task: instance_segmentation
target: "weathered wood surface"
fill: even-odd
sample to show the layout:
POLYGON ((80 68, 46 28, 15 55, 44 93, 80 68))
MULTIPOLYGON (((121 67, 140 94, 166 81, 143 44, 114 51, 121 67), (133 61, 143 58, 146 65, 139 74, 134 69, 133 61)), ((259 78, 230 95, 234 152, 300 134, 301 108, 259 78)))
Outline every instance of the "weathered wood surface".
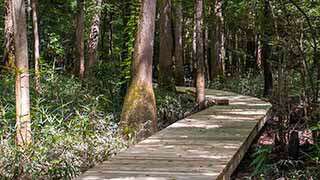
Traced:
POLYGON ((266 121, 268 112, 271 106, 270 104, 256 98, 236 94, 229 92, 213 90, 207 90, 207 95, 216 99, 229 99, 230 104, 227 106, 214 106, 175 123, 160 132, 120 153, 109 160, 89 170, 77 179, 86 180, 115 179, 122 180, 158 180, 167 179, 171 180, 182 179, 198 180, 213 179, 229 179, 232 173, 238 165, 255 137, 266 121))

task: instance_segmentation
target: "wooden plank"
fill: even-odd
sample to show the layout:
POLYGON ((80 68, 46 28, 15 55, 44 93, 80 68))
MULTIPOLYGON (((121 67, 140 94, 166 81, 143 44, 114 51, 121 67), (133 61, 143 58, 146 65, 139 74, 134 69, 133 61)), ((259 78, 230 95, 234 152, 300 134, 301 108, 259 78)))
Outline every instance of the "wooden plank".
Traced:
MULTIPOLYGON (((89 170, 76 179, 125 179, 159 180, 166 179, 201 179, 229 179, 232 173, 238 165, 255 137, 266 122, 267 118, 267 114, 271 106, 270 104, 256 98, 223 91, 211 90, 207 90, 207 96, 215 99, 228 100, 229 105, 215 106, 209 108, 177 122, 136 145, 133 146, 115 156, 109 160, 89 170)), ((193 88, 184 88, 185 91, 192 92, 193 88)))

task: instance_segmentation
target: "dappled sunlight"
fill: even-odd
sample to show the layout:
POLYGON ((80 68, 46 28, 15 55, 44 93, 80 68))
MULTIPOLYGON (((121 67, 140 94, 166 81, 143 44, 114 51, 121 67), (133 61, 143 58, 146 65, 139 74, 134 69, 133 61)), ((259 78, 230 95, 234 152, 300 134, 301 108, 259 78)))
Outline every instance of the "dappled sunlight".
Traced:
POLYGON ((175 123, 168 128, 200 128, 209 129, 220 128, 221 126, 222 125, 213 124, 207 121, 200 121, 196 119, 187 119, 184 121, 180 121, 176 123, 175 123))
MULTIPOLYGON (((139 177, 140 180, 166 180, 166 178, 154 177, 139 177)), ((133 177, 128 176, 127 177, 117 178, 110 178, 110 180, 134 180, 138 178, 134 176, 131 176, 133 177)), ((90 176, 83 179, 84 180, 99 180, 106 179, 101 177, 95 176, 90 176)))
MULTIPOLYGON (((173 124, 143 141, 131 147, 126 151, 119 154, 98 168, 101 172, 90 171, 83 177, 89 177, 93 174, 101 174, 102 177, 115 177, 114 179, 191 179, 213 179, 221 174, 226 167, 234 169, 239 161, 235 161, 234 157, 242 157, 248 146, 252 141, 252 137, 248 138, 257 134, 256 128, 264 123, 264 117, 269 109, 270 105, 256 98, 252 98, 227 92, 213 90, 208 92, 216 93, 210 97, 230 100, 230 105, 224 106, 212 106, 198 113, 192 115, 173 124), (231 163, 231 167, 226 165, 231 163)), ((99 176, 91 176, 93 178, 99 176)))

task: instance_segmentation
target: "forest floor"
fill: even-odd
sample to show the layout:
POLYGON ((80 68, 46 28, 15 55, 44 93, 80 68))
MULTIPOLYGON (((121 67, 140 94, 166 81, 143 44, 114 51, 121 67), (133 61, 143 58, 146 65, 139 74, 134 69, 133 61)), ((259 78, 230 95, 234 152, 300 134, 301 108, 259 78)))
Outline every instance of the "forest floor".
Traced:
POLYGON ((311 130, 305 127, 305 122, 300 121, 293 125, 298 133, 298 137, 299 145, 297 155, 295 158, 288 156, 290 149, 288 135, 286 135, 285 146, 283 147, 277 142, 277 138, 279 129, 279 120, 276 116, 269 119, 264 127, 253 143, 238 167, 231 177, 235 180, 252 179, 277 179, 281 180, 290 179, 316 179, 320 178, 317 168, 319 168, 310 158, 309 154, 312 154, 312 147, 316 145, 313 139, 311 130))

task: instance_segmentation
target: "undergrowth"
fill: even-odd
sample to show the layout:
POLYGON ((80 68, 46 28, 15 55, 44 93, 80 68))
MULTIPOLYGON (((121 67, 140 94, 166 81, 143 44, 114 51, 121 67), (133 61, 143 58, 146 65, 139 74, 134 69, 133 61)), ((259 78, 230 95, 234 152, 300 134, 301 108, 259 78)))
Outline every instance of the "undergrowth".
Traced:
MULTIPOLYGON (((90 77, 82 81, 75 77, 58 71, 53 67, 46 65, 42 65, 41 83, 42 89, 40 94, 36 94, 32 78, 30 87, 31 99, 32 132, 33 140, 33 144, 24 151, 15 146, 15 113, 14 74, 7 73, 0 78, 0 179, 71 179, 99 162, 107 159, 114 154, 127 147, 127 143, 118 134, 118 125, 123 98, 121 95, 121 89, 123 85, 121 78, 110 63, 102 63, 97 66, 90 77)), ((193 105, 194 101, 187 95, 178 95, 174 93, 161 91, 156 89, 159 123, 159 127, 163 128, 182 117, 185 112, 193 105)))
POLYGON ((249 74, 238 77, 226 77, 220 76, 210 83, 210 88, 214 89, 230 91, 238 93, 238 94, 247 95, 258 97, 262 97, 263 93, 263 82, 264 82, 262 74, 255 74, 249 73, 249 74))
POLYGON ((46 67, 41 76, 42 92, 36 95, 35 89, 31 89, 31 112, 33 143, 27 150, 23 152, 16 148, 14 141, 15 135, 15 110, 14 79, 12 74, 8 74, 1 79, 0 86, 1 97, 0 106, 1 111, 0 116, 0 155, 0 175, 1 179, 14 179, 18 178, 29 179, 59 179, 63 178, 70 179, 84 170, 98 162, 104 160, 125 147, 125 142, 120 139, 117 135, 117 122, 115 114, 105 108, 112 106, 112 102, 107 95, 97 93, 93 93, 92 89, 83 88, 82 83, 76 78, 62 73, 58 73, 51 68, 46 67))

